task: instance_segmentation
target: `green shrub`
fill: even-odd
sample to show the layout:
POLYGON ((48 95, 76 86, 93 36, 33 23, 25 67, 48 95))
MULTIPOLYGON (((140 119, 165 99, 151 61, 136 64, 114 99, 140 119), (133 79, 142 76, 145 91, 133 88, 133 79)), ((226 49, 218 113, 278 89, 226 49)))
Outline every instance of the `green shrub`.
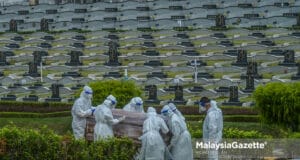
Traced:
MULTIPOLYGON (((259 132, 254 130, 248 131, 242 130, 235 128, 224 128, 223 130, 223 134, 222 138, 237 138, 241 139, 254 138, 258 138, 256 139, 263 138, 271 138, 271 136, 269 135, 263 135, 263 134, 259 132)), ((202 129, 198 129, 188 126, 189 131, 193 139, 194 138, 202 138, 203 134, 202 129)))
POLYGON ((224 128, 223 131, 223 138, 247 138, 245 139, 250 138, 270 138, 270 136, 264 135, 263 134, 259 132, 254 130, 248 131, 241 130, 236 128, 224 128))
POLYGON ((47 129, 47 127, 44 127, 39 130, 31 130, 18 128, 14 126, 5 127, 0 130, 0 146, 5 149, 0 155, 0 159, 7 159, 30 160, 79 160, 102 159, 112 159, 125 160, 132 159, 136 152, 136 148, 133 142, 126 138, 112 138, 105 140, 97 142, 93 142, 89 143, 83 140, 75 140, 72 135, 68 135, 62 136, 57 135, 52 131, 47 129))
MULTIPOLYGON (((90 83, 89 85, 93 90, 93 105, 97 105, 102 104, 106 97, 111 94, 115 96, 118 102, 117 104, 118 108, 125 106, 133 97, 140 96, 142 92, 140 88, 137 87, 133 81, 124 81, 111 80, 107 81, 99 81, 90 83)), ((78 97, 81 91, 77 94, 78 97)))
POLYGON ((259 111, 259 112, 264 123, 275 124, 285 127, 283 128, 289 128, 293 130, 293 131, 297 131, 299 128, 300 102, 300 83, 269 83, 266 85, 257 87, 254 93, 254 97, 256 102, 256 107, 259 111))

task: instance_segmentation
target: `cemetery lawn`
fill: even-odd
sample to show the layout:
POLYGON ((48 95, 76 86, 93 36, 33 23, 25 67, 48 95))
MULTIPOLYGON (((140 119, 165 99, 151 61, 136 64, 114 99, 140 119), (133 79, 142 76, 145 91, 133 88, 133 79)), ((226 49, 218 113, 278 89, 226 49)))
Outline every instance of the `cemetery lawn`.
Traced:
MULTIPOLYGON (((4 126, 13 124, 19 127, 30 129, 37 129, 42 127, 46 125, 49 129, 53 130, 58 134, 63 135, 72 133, 71 123, 72 119, 71 115, 66 117, 62 117, 44 118, 0 118, 0 128, 4 127, 4 126)), ((274 138, 288 138, 291 133, 285 130, 275 126, 268 125, 262 124, 259 122, 224 122, 224 128, 234 128, 245 131, 256 131, 264 135, 268 135, 274 138)), ((188 121, 187 124, 194 130, 202 130, 202 121, 188 121)))

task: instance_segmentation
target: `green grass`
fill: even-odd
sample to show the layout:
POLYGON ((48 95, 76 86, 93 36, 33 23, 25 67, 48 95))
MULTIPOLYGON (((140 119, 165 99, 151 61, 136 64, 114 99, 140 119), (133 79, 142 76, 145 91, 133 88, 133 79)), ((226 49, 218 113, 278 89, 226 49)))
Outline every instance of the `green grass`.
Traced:
POLYGON ((72 117, 70 116, 68 117, 63 117, 45 118, 0 118, 0 126, 1 128, 12 123, 17 126, 20 127, 31 129, 31 128, 34 129, 39 128, 45 125, 49 127, 48 128, 53 130, 58 134, 65 134, 68 132, 72 132, 71 125, 72 117))

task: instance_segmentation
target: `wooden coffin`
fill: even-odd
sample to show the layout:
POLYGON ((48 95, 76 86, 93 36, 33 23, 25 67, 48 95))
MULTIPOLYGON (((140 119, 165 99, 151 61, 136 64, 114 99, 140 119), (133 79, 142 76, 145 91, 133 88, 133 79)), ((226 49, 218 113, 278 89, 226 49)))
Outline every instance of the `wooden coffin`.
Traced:
MULTIPOLYGON (((125 111, 121 109, 112 109, 113 116, 114 118, 118 118, 124 116, 126 116, 125 120, 113 126, 113 130, 115 138, 116 137, 127 137, 133 139, 135 142, 140 143, 138 139, 142 134, 144 120, 147 118, 145 113, 133 112, 125 111)), ((95 140, 94 139, 93 134, 94 132, 95 120, 93 116, 91 116, 87 118, 86 131, 86 135, 85 136, 86 140, 91 141, 95 140)), ((166 141, 166 142, 170 139, 170 135, 163 135, 163 136, 166 141)))

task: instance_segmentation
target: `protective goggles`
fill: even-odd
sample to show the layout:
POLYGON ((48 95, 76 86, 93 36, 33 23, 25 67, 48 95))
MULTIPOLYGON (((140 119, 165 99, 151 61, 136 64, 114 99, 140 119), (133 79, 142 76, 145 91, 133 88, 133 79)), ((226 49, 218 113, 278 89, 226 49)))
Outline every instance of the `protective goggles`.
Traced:
POLYGON ((200 102, 200 106, 205 107, 206 102, 205 104, 205 102, 200 102))
POLYGON ((89 91, 85 91, 85 94, 93 94, 93 92, 89 91))
POLYGON ((139 102, 136 103, 137 106, 141 106, 143 104, 139 102))
POLYGON ((168 110, 162 110, 161 113, 165 115, 166 113, 167 115, 168 110))

